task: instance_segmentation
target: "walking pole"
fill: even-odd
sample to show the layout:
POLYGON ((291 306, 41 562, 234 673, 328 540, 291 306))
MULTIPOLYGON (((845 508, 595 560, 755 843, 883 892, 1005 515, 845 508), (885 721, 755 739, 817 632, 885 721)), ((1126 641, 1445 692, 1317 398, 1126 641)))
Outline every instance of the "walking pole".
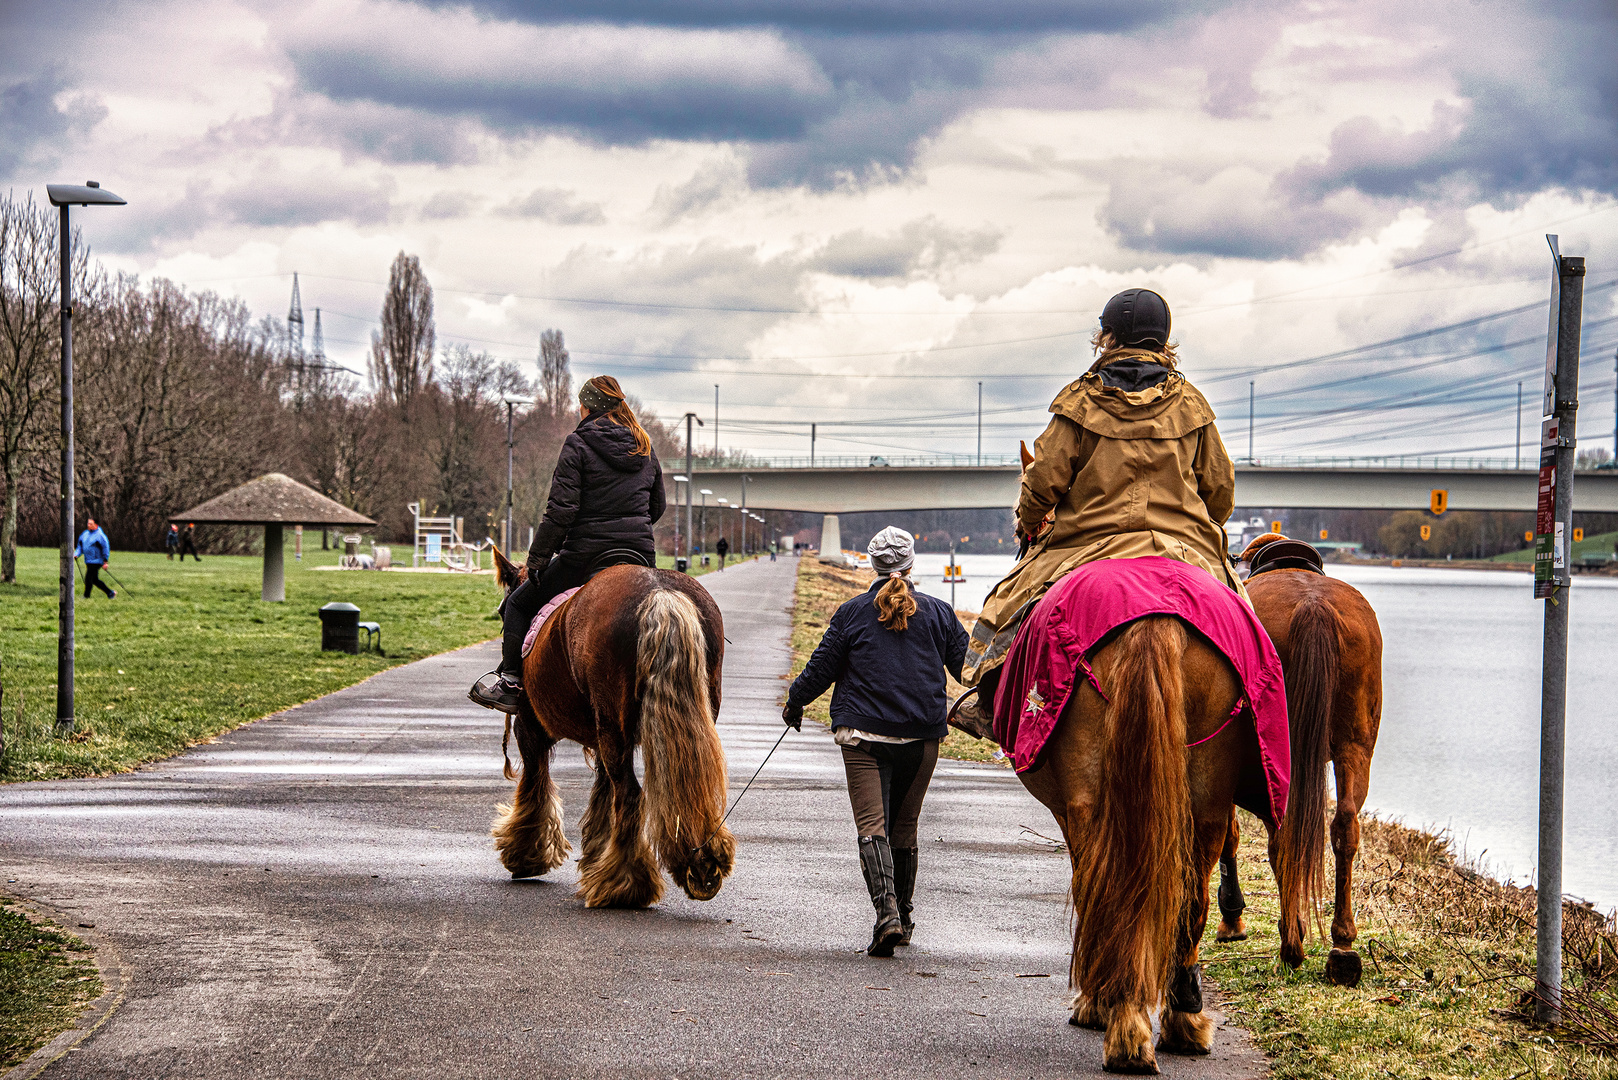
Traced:
POLYGON ((104 563, 103 565, 103 572, 107 574, 114 582, 118 586, 119 590, 127 591, 127 587, 110 571, 104 563))

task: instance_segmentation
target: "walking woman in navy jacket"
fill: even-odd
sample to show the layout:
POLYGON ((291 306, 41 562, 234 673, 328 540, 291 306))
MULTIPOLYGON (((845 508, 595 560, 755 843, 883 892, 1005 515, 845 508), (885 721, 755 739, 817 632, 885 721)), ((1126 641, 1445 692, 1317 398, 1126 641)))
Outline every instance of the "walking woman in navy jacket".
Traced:
POLYGON ((835 740, 841 746, 858 838, 860 863, 877 916, 867 955, 890 958, 896 945, 909 945, 913 929, 912 904, 918 864, 918 824, 920 809, 937 760, 939 740, 947 733, 946 669, 958 679, 969 639, 948 603, 916 591, 908 576, 915 560, 911 534, 890 526, 874 537, 867 548, 879 579, 868 591, 840 606, 805 669, 791 686, 782 719, 799 729, 804 708, 836 683, 829 709, 835 740))

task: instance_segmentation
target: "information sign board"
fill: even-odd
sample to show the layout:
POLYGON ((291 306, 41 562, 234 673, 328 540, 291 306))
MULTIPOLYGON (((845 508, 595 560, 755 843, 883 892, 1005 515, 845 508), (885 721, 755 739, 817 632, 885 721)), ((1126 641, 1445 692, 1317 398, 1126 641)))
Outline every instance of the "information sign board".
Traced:
POLYGON ((1561 573, 1565 573, 1565 550, 1563 546, 1562 523, 1555 520, 1555 457, 1559 423, 1555 417, 1542 421, 1542 431, 1535 532, 1536 542, 1534 565, 1535 599, 1551 597, 1561 573))

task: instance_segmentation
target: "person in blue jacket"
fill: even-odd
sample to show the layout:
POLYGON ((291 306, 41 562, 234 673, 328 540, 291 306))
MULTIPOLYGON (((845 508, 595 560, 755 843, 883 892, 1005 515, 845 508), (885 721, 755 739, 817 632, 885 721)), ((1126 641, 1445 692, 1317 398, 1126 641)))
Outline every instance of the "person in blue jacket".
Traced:
POLYGON ((86 527, 79 537, 75 551, 75 557, 83 557, 85 561, 84 597, 91 598, 93 588, 100 588, 111 600, 117 593, 101 581, 99 575, 102 568, 110 562, 110 543, 105 533, 100 528, 92 517, 87 520, 86 527))
POLYGON ((909 945, 913 929, 913 898, 919 857, 918 818, 947 726, 946 670, 959 679, 969 637, 948 603, 917 591, 908 577, 915 561, 912 535, 891 525, 872 539, 867 549, 878 578, 867 592, 841 605, 805 668, 790 688, 782 720, 800 731, 803 708, 836 683, 829 709, 834 738, 841 748, 858 836, 860 863, 876 914, 868 956, 890 957, 896 945, 909 945))

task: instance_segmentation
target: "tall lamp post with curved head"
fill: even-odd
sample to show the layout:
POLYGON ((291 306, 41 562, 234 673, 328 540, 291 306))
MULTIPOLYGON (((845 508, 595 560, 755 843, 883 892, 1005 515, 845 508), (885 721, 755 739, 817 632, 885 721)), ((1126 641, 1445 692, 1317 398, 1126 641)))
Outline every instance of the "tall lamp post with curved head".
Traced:
POLYGON ((98 182, 89 181, 84 185, 47 185, 48 201, 59 208, 60 313, 61 323, 61 506, 60 515, 61 543, 59 566, 59 625, 56 735, 71 735, 74 728, 74 546, 75 510, 72 346, 71 239, 69 210, 71 205, 125 205, 125 200, 101 188, 98 182))

